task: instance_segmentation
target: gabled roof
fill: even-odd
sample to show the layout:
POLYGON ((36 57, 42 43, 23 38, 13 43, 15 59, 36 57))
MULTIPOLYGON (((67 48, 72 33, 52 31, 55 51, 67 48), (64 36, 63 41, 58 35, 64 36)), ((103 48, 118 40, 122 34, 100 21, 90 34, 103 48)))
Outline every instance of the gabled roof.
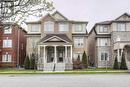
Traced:
POLYGON ((67 18, 58 11, 56 11, 51 15, 55 18, 54 16, 57 14, 61 16, 63 19, 68 20, 68 18, 67 18))
POLYGON ((126 13, 123 14, 114 20, 118 20, 120 18, 124 16, 126 16, 130 18, 130 14, 126 13))
POLYGON ((112 19, 111 21, 105 21, 97 23, 95 24, 103 25, 107 25, 112 23, 112 19))
POLYGON ((68 43, 72 42, 68 37, 66 34, 47 34, 46 36, 42 38, 39 42, 46 42, 53 38, 57 38, 60 39, 60 40, 65 42, 68 43))

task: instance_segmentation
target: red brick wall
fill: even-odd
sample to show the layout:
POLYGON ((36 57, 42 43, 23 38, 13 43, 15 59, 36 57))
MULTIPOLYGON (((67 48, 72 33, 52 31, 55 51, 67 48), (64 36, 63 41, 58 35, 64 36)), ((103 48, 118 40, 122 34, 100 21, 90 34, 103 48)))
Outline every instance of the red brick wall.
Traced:
POLYGON ((0 56, 0 67, 4 67, 8 66, 13 67, 11 66, 16 67, 16 66, 18 63, 21 67, 23 65, 24 59, 26 56, 26 36, 25 38, 26 33, 23 29, 16 25, 13 25, 12 28, 12 33, 10 34, 4 34, 2 29, 1 33, 0 31, 1 42, 0 40, 0 46, 2 49, 1 53, 0 54, 1 58, 0 56), (2 55, 6 53, 7 52, 10 54, 12 54, 12 62, 2 62, 2 55), (3 48, 3 40, 7 38, 8 36, 8 39, 12 39, 12 47, 10 48, 3 48), (21 49, 22 44, 24 44, 23 47, 23 49, 21 49), (18 38, 19 36, 19 39, 18 38), (18 42, 19 41, 19 44, 18 42))

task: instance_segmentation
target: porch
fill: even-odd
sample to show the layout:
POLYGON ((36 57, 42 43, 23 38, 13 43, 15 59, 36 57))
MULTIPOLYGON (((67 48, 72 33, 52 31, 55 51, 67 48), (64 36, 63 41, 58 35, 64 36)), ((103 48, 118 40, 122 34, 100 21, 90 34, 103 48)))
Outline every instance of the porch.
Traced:
POLYGON ((59 45, 50 45, 52 46, 46 45, 38 45, 38 57, 39 55, 38 64, 38 70, 53 71, 65 71, 63 70, 71 68, 73 67, 71 66, 69 67, 68 65, 68 68, 67 67, 67 65, 71 64, 72 65, 72 45, 61 45, 63 46, 59 45))

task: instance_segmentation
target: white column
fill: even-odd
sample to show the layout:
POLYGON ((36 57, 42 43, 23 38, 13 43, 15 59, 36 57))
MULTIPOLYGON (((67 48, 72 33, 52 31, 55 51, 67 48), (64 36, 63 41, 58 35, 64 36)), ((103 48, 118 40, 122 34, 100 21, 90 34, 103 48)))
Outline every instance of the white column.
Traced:
POLYGON ((65 46, 65 63, 69 62, 66 60, 68 59, 67 56, 67 46, 65 46))
POLYGON ((120 54, 119 56, 120 53, 118 48, 117 50, 117 58, 119 63, 120 61, 120 54))
POLYGON ((57 63, 57 50, 56 49, 57 45, 54 45, 54 63, 57 63))
POLYGON ((71 53, 70 57, 71 61, 70 61, 72 64, 72 54, 73 56, 72 51, 72 44, 70 47, 71 53))
POLYGON ((48 62, 46 60, 46 53, 45 55, 46 51, 45 53, 46 45, 44 45, 44 49, 43 56, 44 63, 48 62))
POLYGON ((38 57, 42 57, 40 55, 40 46, 38 44, 38 57))

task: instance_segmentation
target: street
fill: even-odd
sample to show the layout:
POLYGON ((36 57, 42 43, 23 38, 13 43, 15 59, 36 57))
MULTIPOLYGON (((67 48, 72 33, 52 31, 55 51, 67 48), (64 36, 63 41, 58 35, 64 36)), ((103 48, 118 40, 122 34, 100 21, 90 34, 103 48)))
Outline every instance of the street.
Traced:
POLYGON ((76 74, 74 75, 68 74, 70 75, 65 74, 67 75, 45 75, 43 74, 37 75, 31 74, 33 75, 0 75, 0 87, 130 87, 130 74, 96 74, 80 75, 76 74))

